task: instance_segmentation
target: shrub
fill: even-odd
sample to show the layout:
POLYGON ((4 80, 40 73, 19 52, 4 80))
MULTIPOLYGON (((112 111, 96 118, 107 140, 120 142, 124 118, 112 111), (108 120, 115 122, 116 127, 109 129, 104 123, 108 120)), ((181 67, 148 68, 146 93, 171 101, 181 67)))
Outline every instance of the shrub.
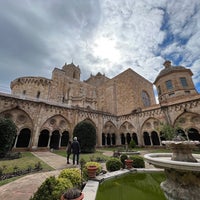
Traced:
POLYGON ((74 130, 73 135, 77 137, 80 144, 81 150, 81 152, 89 153, 93 153, 95 151, 96 139, 96 130, 94 126, 89 122, 85 121, 81 121, 83 122, 78 123, 74 130))
POLYGON ((58 177, 61 178, 65 178, 70 180, 73 186, 73 187, 78 186, 80 186, 81 182, 81 173, 80 169, 76 168, 69 168, 62 170, 58 177))
POLYGON ((60 199, 60 196, 68 189, 72 188, 73 186, 70 180, 65 178, 57 178, 56 180, 56 184, 54 189, 52 193, 53 197, 55 197, 55 199, 60 199))
POLYGON ((134 148, 136 147, 136 144, 134 140, 132 138, 129 144, 129 148, 133 149, 134 148))
POLYGON ((129 157, 131 158, 129 159, 133 160, 133 167, 136 168, 144 168, 145 167, 145 163, 143 157, 136 155, 134 155, 129 157))
POLYGON ((96 176, 97 175, 99 175, 102 170, 102 168, 101 164, 97 162, 89 161, 90 162, 86 162, 85 166, 84 164, 83 173, 83 177, 87 179, 88 178, 87 169, 88 166, 96 166, 97 168, 96 176))
POLYGON ((122 166, 122 162, 117 158, 112 158, 110 159, 106 162, 106 166, 107 170, 111 172, 114 171, 120 170, 122 166))
POLYGON ((47 200, 51 199, 52 200, 56 200, 60 199, 60 197, 64 191, 65 191, 70 188, 72 188, 72 184, 70 180, 69 179, 59 178, 56 179, 55 176, 50 176, 52 177, 47 178, 38 189, 34 195, 34 196, 29 199, 32 200, 47 200))
POLYGON ((122 163, 122 167, 125 168, 125 161, 128 157, 126 154, 122 154, 120 157, 120 159, 122 163))
POLYGON ((15 137, 17 132, 17 130, 16 126, 12 120, 8 118, 0 118, 0 158, 4 158, 6 155, 11 149, 14 142, 15 137))

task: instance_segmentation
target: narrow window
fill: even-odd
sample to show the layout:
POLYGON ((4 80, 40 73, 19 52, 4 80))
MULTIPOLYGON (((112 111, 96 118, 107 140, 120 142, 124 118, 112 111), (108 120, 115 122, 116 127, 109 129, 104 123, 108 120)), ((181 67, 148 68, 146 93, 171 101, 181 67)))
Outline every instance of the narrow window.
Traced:
POLYGON ((39 100, 40 95, 40 91, 38 91, 37 93, 37 97, 39 100))
POLYGON ((185 77, 181 77, 180 80, 181 84, 183 87, 187 87, 188 85, 187 81, 185 77))
POLYGON ((23 96, 27 95, 26 94, 26 90, 23 90, 23 96))
POLYGON ((167 80, 169 81, 166 81, 166 86, 168 90, 173 89, 172 81, 171 80, 167 80))
POLYGON ((158 89, 158 95, 161 95, 161 88, 159 84, 158 89))
POLYGON ((142 97, 143 105, 146 107, 150 106, 150 99, 148 93, 146 91, 142 91, 142 97))

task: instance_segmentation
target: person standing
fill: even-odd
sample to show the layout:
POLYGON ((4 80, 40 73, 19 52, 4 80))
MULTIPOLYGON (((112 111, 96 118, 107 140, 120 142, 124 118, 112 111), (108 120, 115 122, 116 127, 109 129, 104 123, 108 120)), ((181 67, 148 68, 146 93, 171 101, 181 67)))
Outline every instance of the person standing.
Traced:
POLYGON ((71 150, 72 152, 71 146, 72 144, 70 140, 68 143, 68 145, 66 150, 67 156, 67 164, 70 164, 69 160, 70 154, 71 156, 71 150))
POLYGON ((80 149, 80 145, 77 139, 77 137, 74 137, 71 147, 73 154, 73 165, 75 165, 75 159, 78 166, 79 163, 79 157, 80 149))

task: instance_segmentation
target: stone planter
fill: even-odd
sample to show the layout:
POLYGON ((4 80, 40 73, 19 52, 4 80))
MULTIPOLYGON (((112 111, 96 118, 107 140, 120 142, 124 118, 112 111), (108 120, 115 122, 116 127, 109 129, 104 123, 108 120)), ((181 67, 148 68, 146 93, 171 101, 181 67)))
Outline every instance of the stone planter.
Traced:
POLYGON ((127 159, 125 160, 125 164, 127 168, 127 169, 131 169, 133 164, 133 160, 129 159, 127 159))
POLYGON ((98 170, 97 166, 88 166, 87 169, 88 178, 91 179, 95 178, 96 176, 97 168, 98 170))
POLYGON ((83 200, 84 198, 84 194, 82 192, 81 195, 79 197, 72 199, 65 198, 63 194, 61 197, 61 200, 83 200))

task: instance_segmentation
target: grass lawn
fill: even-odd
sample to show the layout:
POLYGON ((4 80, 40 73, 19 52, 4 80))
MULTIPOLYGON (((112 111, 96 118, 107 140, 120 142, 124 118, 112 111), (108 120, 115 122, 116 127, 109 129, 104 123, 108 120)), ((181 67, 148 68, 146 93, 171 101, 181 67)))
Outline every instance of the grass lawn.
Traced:
MULTIPOLYGON (((30 152, 22 152, 22 157, 18 159, 10 160, 0 160, 0 169, 3 169, 3 173, 9 173, 14 171, 14 169, 23 170, 28 169, 26 168, 31 167, 33 169, 38 162, 40 162, 42 167, 42 171, 50 171, 54 169, 52 168, 48 165, 36 157, 30 152)), ((17 177, 5 180, 0 181, 0 186, 7 183, 19 178, 21 177, 19 176, 17 177)))
MULTIPOLYGON (((101 159, 106 160, 110 157, 109 156, 103 155, 103 151, 101 151, 97 150, 96 152, 92 153, 80 153, 80 159, 83 159, 87 162, 92 160, 96 160, 101 159)), ((54 153, 60 155, 64 157, 66 157, 66 151, 64 150, 55 150, 54 153)), ((70 157, 72 160, 72 155, 70 157)))
MULTIPOLYGON (((102 152, 109 151, 113 152, 115 151, 124 149, 125 152, 125 148, 121 147, 108 147, 106 148, 97 148, 95 153, 81 153, 80 155, 80 159, 82 158, 87 162, 93 160, 95 160, 99 158, 104 158, 102 159, 106 160, 110 157, 102 154, 104 153, 102 152)), ((162 148, 138 148, 138 147, 131 150, 140 152, 145 151, 147 153, 169 153, 173 152, 171 150, 164 147, 162 148)), ((66 151, 64 150, 56 150, 53 152, 64 157, 66 157, 66 151)), ((200 149, 197 149, 192 152, 196 154, 200 153, 200 149)), ((72 160, 72 155, 70 157, 72 160)), ((130 152, 130 149, 129 150, 130 152)))

